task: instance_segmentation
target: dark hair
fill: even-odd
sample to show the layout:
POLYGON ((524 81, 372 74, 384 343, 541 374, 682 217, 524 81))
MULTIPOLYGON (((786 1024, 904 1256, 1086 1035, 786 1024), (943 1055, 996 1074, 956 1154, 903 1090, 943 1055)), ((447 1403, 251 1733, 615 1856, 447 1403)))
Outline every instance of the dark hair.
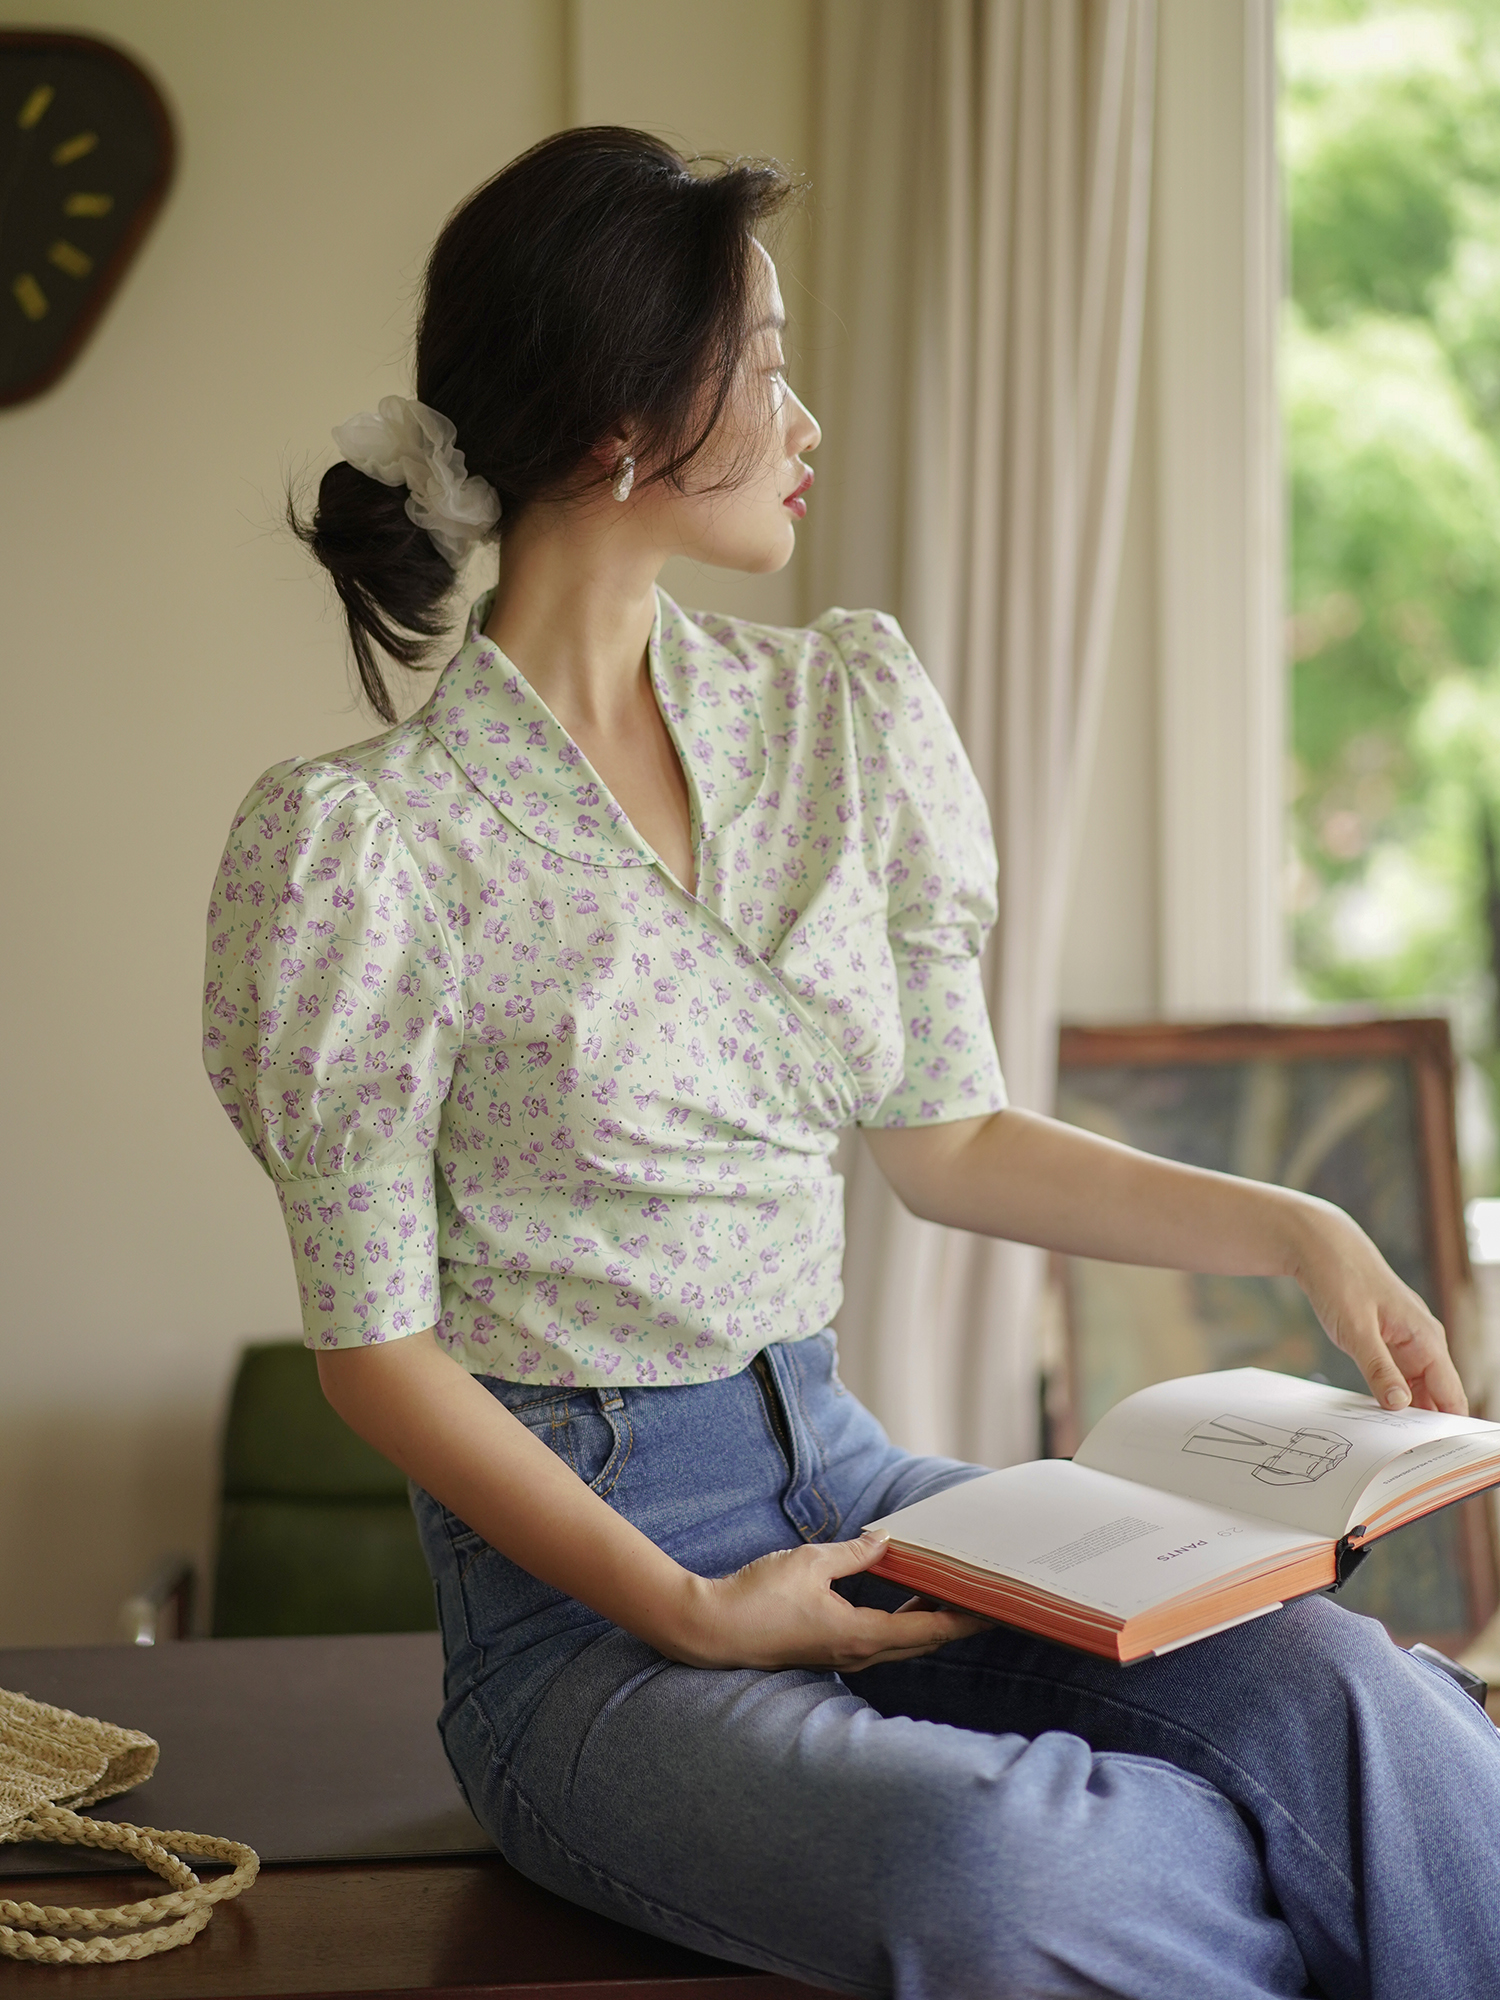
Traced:
MULTIPOLYGON (((682 483, 682 473, 707 441, 725 408, 749 333, 754 228, 785 205, 796 184, 773 162, 691 163, 651 135, 616 126, 560 132, 521 155, 469 197, 446 222, 427 264, 416 341, 416 397, 452 421, 469 472, 485 478, 500 496, 502 529, 534 498, 566 496, 610 477, 590 453, 613 430, 628 430, 643 479, 682 483)), ((341 460, 324 472, 311 521, 288 504, 292 527, 330 574, 344 606, 361 683, 374 710, 388 722, 396 715, 374 648, 410 667, 422 664, 456 577, 446 560, 405 511, 406 488, 386 486, 341 460)))

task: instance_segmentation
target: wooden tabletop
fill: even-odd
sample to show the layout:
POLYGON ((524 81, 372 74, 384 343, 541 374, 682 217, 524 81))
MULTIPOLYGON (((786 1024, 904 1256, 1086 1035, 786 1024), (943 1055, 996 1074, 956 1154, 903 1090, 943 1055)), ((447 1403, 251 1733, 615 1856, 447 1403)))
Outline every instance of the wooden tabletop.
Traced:
MULTIPOLYGON (((672 1946, 565 1903, 516 1874, 496 1855, 493 1860, 429 1860, 407 1863, 292 1865, 268 1868, 243 1897, 218 1907, 206 1930, 188 1945, 141 1961, 92 1966, 27 1965, 0 1960, 0 1990, 12 2000, 283 2000, 557 2000, 834 2000, 822 1990, 672 1946)), ((65 1903, 102 1903, 158 1893, 163 1885, 152 1875, 89 1874, 0 1884, 3 1893, 65 1903)))
MULTIPOLYGON (((818 1989, 676 1947, 568 1903, 531 1883, 506 1865, 468 1810, 445 1761, 435 1725, 442 1698, 442 1656, 436 1633, 328 1638, 187 1641, 148 1649, 119 1646, 0 1651, 0 1686, 150 1733, 162 1746, 157 1775, 133 1791, 91 1808, 94 1817, 183 1828, 245 1841, 261 1854, 262 1874, 241 1898, 219 1906, 205 1931, 184 1947, 142 1960, 94 1966, 28 1965, 0 1959, 0 1994, 66 2000, 365 2000, 486 2000, 812 2000, 818 1989)), ((112 1905, 162 1893, 158 1877, 122 1872, 122 1858, 60 1848, 0 1848, 0 1897, 46 1904, 112 1905)))
MULTIPOLYGON (((448 1766, 436 1726, 443 1699, 443 1656, 437 1632, 206 1640, 141 1647, 117 1645, 0 1650, 0 1687, 146 1732, 161 1746, 153 1778, 97 1810, 99 1817, 214 1834, 247 1843, 267 1862, 410 1860, 493 1853, 493 1844, 474 1820, 448 1766)), ((33 1848, 18 1855, 0 1850, 0 1871, 78 1873, 85 1867, 57 1848, 33 1848)))

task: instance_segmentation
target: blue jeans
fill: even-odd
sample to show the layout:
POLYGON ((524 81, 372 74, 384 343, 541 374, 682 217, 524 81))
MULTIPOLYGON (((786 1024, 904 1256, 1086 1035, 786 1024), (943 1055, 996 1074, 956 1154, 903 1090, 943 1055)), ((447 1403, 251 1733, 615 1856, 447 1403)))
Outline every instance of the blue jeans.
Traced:
MULTIPOLYGON (((1104 1995, 1176 2000, 1305 1994, 1408 2000, 1474 2000, 1500 1992, 1500 1737, 1448 1680, 1392 1646, 1380 1628, 1319 1596, 1164 1657, 1123 1668, 1000 1626, 922 1659, 849 1674, 685 1668, 520 1570, 423 1491, 413 1498, 436 1589, 447 1657, 443 1742, 470 1805, 514 1867, 574 1902, 697 1949, 854 1993, 927 2000, 1104 1995)), ((831 1334, 768 1348, 756 1367, 714 1385, 565 1391, 488 1379, 484 1385, 612 1505, 692 1571, 720 1575, 769 1550, 855 1535, 865 1521, 971 1475, 978 1468, 902 1453, 838 1380, 831 1334)), ((903 1595, 874 1579, 855 1579, 848 1594, 887 1605, 903 1595)))

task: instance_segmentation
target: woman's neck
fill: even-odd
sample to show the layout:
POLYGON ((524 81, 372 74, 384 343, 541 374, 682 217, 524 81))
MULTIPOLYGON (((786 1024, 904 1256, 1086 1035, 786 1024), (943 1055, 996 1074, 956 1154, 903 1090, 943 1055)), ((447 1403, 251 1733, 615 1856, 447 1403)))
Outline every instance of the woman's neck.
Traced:
POLYGON ((516 666, 570 735, 597 734, 621 725, 636 711, 647 684, 646 655, 656 611, 655 585, 664 555, 633 531, 632 522, 604 512, 604 503, 565 511, 534 504, 503 537, 498 587, 484 632, 516 666))
POLYGON ((692 894, 696 873, 688 781, 656 698, 649 671, 648 647, 656 611, 655 581, 664 557, 632 523, 594 507, 549 517, 529 509, 503 543, 498 590, 484 631, 522 673, 584 755, 636 829, 692 894))

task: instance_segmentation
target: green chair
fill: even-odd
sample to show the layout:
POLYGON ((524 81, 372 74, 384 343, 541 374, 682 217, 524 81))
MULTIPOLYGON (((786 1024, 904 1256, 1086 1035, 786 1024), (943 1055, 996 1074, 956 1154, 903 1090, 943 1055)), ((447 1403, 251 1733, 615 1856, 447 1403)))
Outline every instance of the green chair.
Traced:
POLYGON ((405 1477, 346 1426, 321 1394, 314 1353, 289 1340, 247 1346, 234 1381, 224 1436, 221 1501, 211 1627, 215 1638, 429 1630, 437 1625, 432 1588, 409 1505, 405 1477))

